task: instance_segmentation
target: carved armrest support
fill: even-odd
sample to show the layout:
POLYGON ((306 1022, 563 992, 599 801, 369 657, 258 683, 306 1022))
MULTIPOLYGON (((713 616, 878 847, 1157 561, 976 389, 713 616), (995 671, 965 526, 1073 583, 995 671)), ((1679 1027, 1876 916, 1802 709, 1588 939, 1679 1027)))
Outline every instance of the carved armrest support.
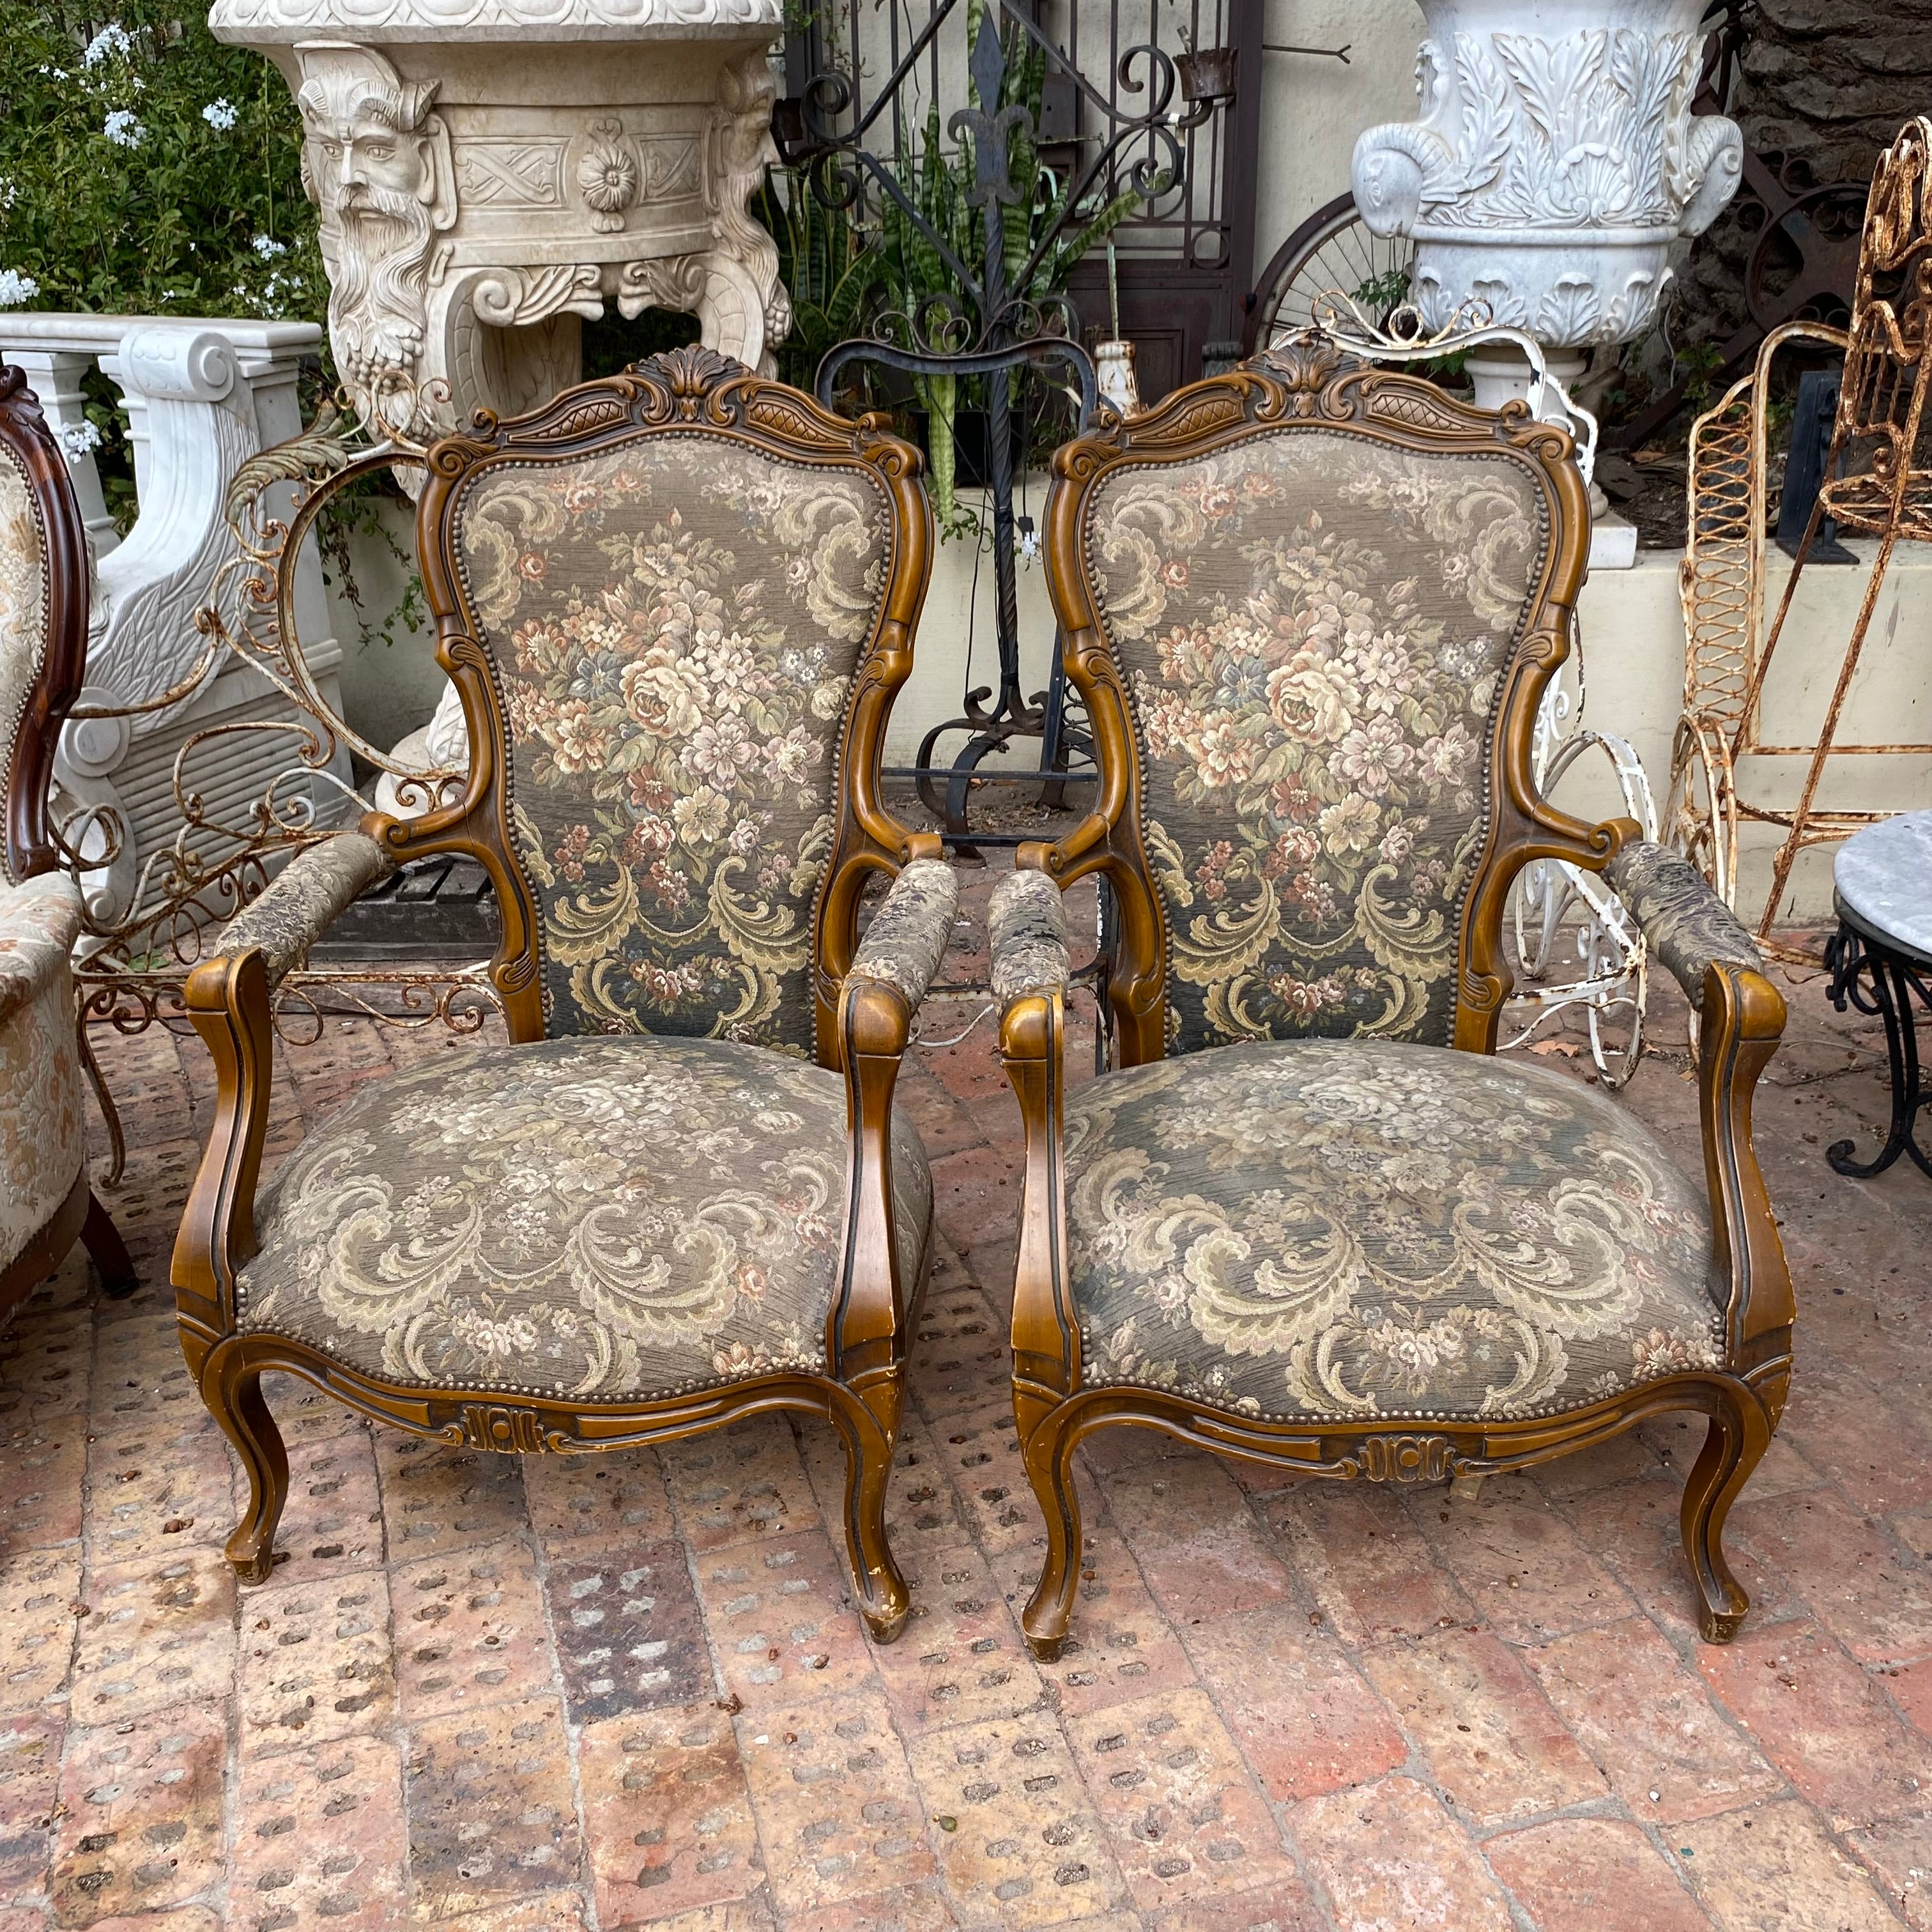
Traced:
POLYGON ((992 988, 1001 1009, 1000 1043, 1002 1062, 1022 1112, 1025 1152, 1011 1338, 1016 1380, 1016 1411, 1024 1429, 1028 1417, 1078 1384, 1078 1335, 1067 1302, 1063 1144, 1064 996, 1072 973, 1063 898, 1058 884, 1042 872, 1017 871, 997 888, 989 908, 992 988))
POLYGON ((863 980, 893 989, 905 1003, 908 1017, 916 1011, 937 973, 957 917, 958 892, 956 875, 942 860, 916 860, 899 872, 860 943, 848 974, 848 982, 863 980))
POLYGON ((368 886, 391 874, 395 862, 382 845, 359 831, 346 831, 303 849, 263 891, 231 920, 219 936, 219 952, 231 960, 251 950, 260 952, 268 987, 272 992, 285 976, 305 962, 310 945, 368 886))
POLYGON ((1721 961, 1707 966, 1700 1003, 1699 1076, 1701 1125, 1714 1236, 1710 1284, 1714 1299, 1726 1311, 1728 1353, 1733 1366, 1745 1373, 1787 1354, 1796 1307, 1788 1264, 1752 1139, 1752 1109, 1756 1083, 1781 1040, 1786 1017, 1785 1002, 1774 984, 1754 968, 1721 961))
POLYGON ((38 999, 70 969, 70 953, 82 922, 80 893, 73 880, 62 873, 39 874, 14 888, 0 884, 0 1027, 38 999))
POLYGON ((1700 874, 1678 852, 1653 842, 1638 840, 1622 845, 1603 869, 1604 879, 1630 910, 1660 961, 1678 982, 1694 1009, 1703 1008, 1707 969, 1713 964, 1732 964, 1761 974, 1763 962, 1755 941, 1700 874))
POLYGON ((1063 895, 1059 885, 1042 871, 1022 870, 1011 874, 994 891, 989 905, 988 921, 991 947, 991 982, 994 997, 1003 1013, 1028 995, 1055 992, 1064 997, 1072 971, 1063 895))
POLYGON ((957 916, 957 880, 944 861, 928 858, 909 862, 896 878, 858 946, 841 989, 838 1019, 840 1052, 848 1090, 850 1204, 843 1280, 828 1323, 827 1352, 836 1372, 869 1402, 895 1402, 890 1374, 904 1352, 913 1283, 901 1281, 896 1232, 892 1125, 893 1094, 913 1017, 938 970, 957 916))

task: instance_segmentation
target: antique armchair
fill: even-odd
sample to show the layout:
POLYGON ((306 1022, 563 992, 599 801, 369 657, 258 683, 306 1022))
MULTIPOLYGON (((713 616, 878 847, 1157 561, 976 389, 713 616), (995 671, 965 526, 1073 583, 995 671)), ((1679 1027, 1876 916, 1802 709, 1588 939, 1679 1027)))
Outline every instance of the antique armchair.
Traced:
POLYGON ((117 1230, 91 1190, 86 1163, 80 1048, 70 957, 82 924, 82 898, 74 880, 58 869, 48 805, 56 738, 82 682, 88 614, 86 538, 64 458, 19 368, 0 363, 0 1319, 59 1264, 77 1238, 85 1242, 109 1294, 126 1294, 136 1286, 134 1271, 117 1230))
POLYGON ((173 1262, 182 1341, 205 1399, 248 1470, 251 1497, 226 1552, 244 1582, 268 1575, 288 1466, 259 1384, 269 1369, 298 1374, 370 1415, 436 1440, 491 1450, 565 1453, 665 1440, 781 1408, 826 1417, 842 1436, 850 1474, 844 1519, 860 1607, 880 1641, 896 1635, 909 1607, 882 1516, 911 1328, 930 1255, 931 1185, 918 1136, 891 1104, 910 1022, 950 934, 957 898, 936 835, 908 833, 881 804, 878 774, 886 714, 906 674, 929 566, 931 527, 915 450, 706 350, 688 349, 564 393, 542 410, 437 443, 418 506, 418 548, 442 662, 460 692, 470 743, 463 797, 410 820, 380 814, 305 850, 230 925, 186 995, 219 1072, 218 1118, 188 1205, 173 1262), (259 1190, 277 984, 363 886, 418 854, 470 854, 489 870, 503 925, 490 972, 513 1043, 372 1082, 322 1122, 259 1190), (861 895, 882 878, 889 885, 861 942, 861 895))
POLYGON ((1004 1064, 1024 1114, 1027 1160, 1012 1340, 1017 1429, 1048 1531, 1048 1556, 1023 1621, 1036 1651, 1054 1655, 1067 1630, 1082 1536, 1070 1456, 1094 1430, 1137 1423, 1208 1448, 1328 1477, 1412 1482, 1515 1469, 1601 1440, 1662 1409, 1692 1408, 1711 1418, 1681 1516, 1706 1638, 1728 1640, 1748 1606, 1720 1545, 1726 1514, 1770 1441, 1788 1388, 1793 1307, 1789 1274, 1750 1137, 1753 1084, 1779 1040, 1785 1012, 1748 937, 1684 862, 1618 822, 1578 823, 1536 794, 1529 756, 1538 701, 1568 650, 1589 515, 1568 439, 1511 405, 1498 416, 1460 406, 1422 381, 1361 366, 1318 336, 1304 339, 1062 447, 1047 513, 1049 578, 1070 675, 1090 710, 1102 770, 1094 810, 1056 843, 1025 845, 992 905, 992 968, 1004 1064), (1511 877, 1539 856, 1606 872, 1702 1015, 1702 1187, 1605 1094, 1535 1064, 1492 1057, 1509 974, 1501 929, 1511 877), (1066 1094, 1062 1032, 1070 967, 1060 889, 1095 872, 1112 883, 1120 938, 1104 968, 1120 1066, 1066 1094))

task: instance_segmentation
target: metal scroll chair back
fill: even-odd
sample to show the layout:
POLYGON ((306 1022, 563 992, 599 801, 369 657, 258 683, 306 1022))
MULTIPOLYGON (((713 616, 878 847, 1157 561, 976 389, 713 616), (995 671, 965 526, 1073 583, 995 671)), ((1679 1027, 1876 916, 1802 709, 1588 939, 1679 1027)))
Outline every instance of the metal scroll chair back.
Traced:
POLYGON ((1726 903, 1736 903, 1740 824, 1754 820, 1784 830, 1756 929, 1767 944, 1798 854, 1891 814, 1882 810, 1816 804, 1825 767, 1834 755, 1925 753, 1932 745, 1838 742, 1840 720, 1896 543, 1932 539, 1932 463, 1922 450, 1932 370, 1932 218, 1927 209, 1932 122, 1910 122, 1877 164, 1868 203, 1851 324, 1844 332, 1813 322, 1791 322, 1766 337, 1752 372, 1694 425, 1690 448, 1687 549, 1681 578, 1687 638, 1685 698, 1674 749, 1666 836, 1695 862, 1726 903), (1804 568, 1826 520, 1877 539, 1864 593, 1816 738, 1808 744, 1767 742, 1761 724, 1766 684, 1804 568), (1766 628, 1766 442, 1774 361, 1781 350, 1804 341, 1844 350, 1846 362, 1825 479, 1775 613, 1766 628), (1738 767, 1750 755, 1804 758, 1808 762, 1795 804, 1772 807, 1745 794, 1738 767))

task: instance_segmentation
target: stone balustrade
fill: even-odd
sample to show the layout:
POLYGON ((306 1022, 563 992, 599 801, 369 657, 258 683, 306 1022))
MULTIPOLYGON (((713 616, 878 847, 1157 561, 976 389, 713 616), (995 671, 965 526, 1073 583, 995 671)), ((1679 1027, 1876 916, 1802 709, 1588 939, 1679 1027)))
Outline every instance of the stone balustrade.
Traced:
MULTIPOLYGON (((266 675, 224 652, 193 677, 209 645, 194 620, 239 547, 224 513, 227 487, 244 460, 302 429, 296 381, 303 359, 317 353, 322 332, 311 324, 68 314, 0 314, 0 355, 22 368, 68 451, 94 563, 86 687, 79 709, 118 716, 73 718, 62 732, 56 779, 75 807, 115 819, 119 852, 85 878, 94 925, 118 926, 134 910, 143 869, 181 831, 175 766, 184 744, 216 727, 244 722, 300 723, 302 714, 266 675), (97 365, 119 393, 133 452, 139 514, 124 536, 116 532, 90 446, 81 385, 97 365), (179 701, 140 710, 190 680, 179 701)), ((293 730, 266 729, 202 737, 181 774, 182 788, 200 796, 206 821, 244 825, 278 775, 297 764, 293 730)), ((326 703, 339 711, 340 650, 331 630, 320 561, 310 542, 295 578, 295 613, 310 676, 326 703)), ((304 773, 296 779, 324 818, 340 816, 346 801, 326 778, 304 773)), ((345 783, 350 775, 346 752, 338 748, 332 769, 345 783)), ((224 580, 228 602, 239 596, 236 572, 224 580)), ((86 850, 104 851, 97 829, 86 850)))

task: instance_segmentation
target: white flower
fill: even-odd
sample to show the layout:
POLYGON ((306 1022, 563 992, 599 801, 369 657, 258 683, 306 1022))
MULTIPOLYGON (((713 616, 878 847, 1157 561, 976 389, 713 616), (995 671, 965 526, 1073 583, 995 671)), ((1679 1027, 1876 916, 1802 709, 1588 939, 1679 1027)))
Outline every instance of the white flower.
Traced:
POLYGON ((146 131, 132 110, 117 109, 106 115, 102 132, 110 142, 131 148, 139 145, 144 138, 146 131))
POLYGON ((266 235, 259 234, 254 237, 251 245, 256 254, 264 260, 269 260, 286 254, 286 245, 266 235))
POLYGON ((224 98, 208 103, 201 110, 202 119, 212 128, 220 132, 229 131, 236 127, 238 118, 238 111, 232 104, 224 98))
POLYGON ((62 427, 58 440, 70 460, 78 462, 102 444, 101 434, 94 422, 84 419, 62 427))
POLYGON ((40 293, 40 286, 36 279, 9 268, 0 270, 0 308, 17 306, 32 300, 40 293))
POLYGON ((124 28, 118 24, 111 23, 100 29, 88 44, 83 55, 83 65, 91 70, 116 57, 127 58, 132 53, 133 40, 124 28))

